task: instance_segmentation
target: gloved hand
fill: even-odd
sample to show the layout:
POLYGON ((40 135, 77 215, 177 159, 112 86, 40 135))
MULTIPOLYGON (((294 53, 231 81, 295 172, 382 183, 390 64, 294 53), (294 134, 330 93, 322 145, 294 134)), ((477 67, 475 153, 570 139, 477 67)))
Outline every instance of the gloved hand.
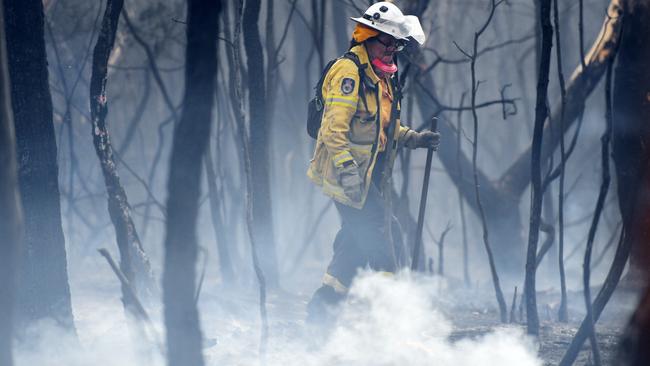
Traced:
POLYGON ((415 144, 416 148, 429 148, 434 150, 438 149, 440 142, 440 133, 426 130, 418 133, 415 137, 415 144))
POLYGON ((363 182, 359 174, 358 167, 356 163, 351 163, 353 164, 348 164, 339 168, 339 175, 342 188, 343 187, 345 195, 353 201, 357 202, 361 201, 362 186, 363 182))

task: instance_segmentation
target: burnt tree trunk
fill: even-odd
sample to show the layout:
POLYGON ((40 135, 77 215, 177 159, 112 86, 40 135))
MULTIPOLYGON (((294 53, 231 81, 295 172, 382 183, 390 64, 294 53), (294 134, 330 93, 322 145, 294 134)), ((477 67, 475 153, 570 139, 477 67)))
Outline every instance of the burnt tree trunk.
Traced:
POLYGON ((251 152, 252 186, 252 203, 254 227, 253 228, 258 248, 261 267, 267 277, 268 285, 274 287, 278 285, 278 274, 273 227, 270 176, 269 168, 270 164, 270 132, 267 103, 265 92, 265 81, 264 58, 258 23, 261 4, 259 0, 247 0, 244 7, 243 16, 243 36, 247 62, 248 80, 249 134, 251 152))
MULTIPOLYGON (((647 346, 650 342, 650 287, 647 287, 645 294, 635 312, 629 322, 622 340, 621 340, 619 352, 617 359, 622 366, 639 366, 650 365, 650 350, 647 346)), ((646 218, 648 221, 650 218, 646 218)))
POLYGON ((476 104, 476 99, 478 87, 478 82, 476 76, 476 63, 478 55, 478 42, 480 37, 484 32, 492 20, 498 4, 496 0, 492 0, 490 13, 484 24, 474 35, 473 49, 470 58, 471 80, 472 84, 471 93, 471 110, 473 118, 472 159, 472 170, 475 204, 481 220, 483 235, 483 241, 487 256, 493 285, 500 313, 500 318, 503 323, 507 322, 507 309, 501 287, 498 273, 494 258, 493 251, 489 238, 489 233, 487 217, 482 199, 480 182, 482 177, 477 167, 478 141, 478 120, 476 104))
POLYGON ((168 364, 172 366, 181 365, 203 365, 202 346, 202 338, 195 298, 195 267, 198 248, 196 230, 199 202, 202 160, 208 145, 214 97, 217 62, 218 16, 221 9, 221 1, 199 0, 189 0, 187 9, 188 15, 184 101, 182 115, 174 133, 168 187, 163 286, 164 313, 166 330, 168 364))
POLYGON ((536 299, 536 288, 537 252, 543 197, 541 170, 541 149, 543 138, 543 124, 547 117, 547 101, 553 31, 551 23, 551 0, 539 0, 539 14, 542 33, 541 51, 539 61, 537 91, 531 161, 532 192, 527 257, 525 269, 525 289, 527 324, 527 334, 539 335, 539 322, 536 299))
POLYGON ((592 354, 595 366, 600 366, 602 363, 596 335, 596 331, 593 316, 593 308, 591 302, 590 280, 591 278, 591 259, 594 241, 599 222, 603 209, 609 188, 610 180, 610 147, 612 124, 612 106, 611 99, 612 69, 613 59, 607 71, 605 90, 606 116, 606 128, 601 138, 602 146, 601 154, 602 176, 602 180, 593 217, 588 234, 587 242, 583 262, 583 290, 586 309, 586 318, 588 322, 590 335, 589 336, 592 350, 592 354))
MULTIPOLYGON (((91 131, 93 138, 93 142, 103 175, 108 198, 108 211, 115 230, 116 240, 120 255, 120 268, 133 288, 141 294, 146 294, 155 283, 148 258, 143 249, 136 231, 126 193, 120 182, 120 179, 113 156, 113 150, 107 126, 106 119, 108 111, 108 103, 106 91, 108 72, 108 61, 114 44, 119 18, 125 0, 107 0, 106 7, 101 27, 93 54, 90 94, 91 131)), ((122 285, 123 303, 127 310, 133 307, 133 299, 122 285)))
MULTIPOLYGON (((629 214, 638 200, 647 200, 647 193, 639 190, 644 187, 641 178, 645 173, 650 156, 647 151, 647 147, 650 142, 650 126, 647 121, 650 114, 650 72, 647 67, 650 62, 650 0, 628 0, 624 9, 625 25, 618 62, 615 73, 614 98, 614 108, 613 153, 618 182, 619 205, 623 216, 624 228, 629 229, 636 218, 629 214)), ((650 233, 643 232, 638 236, 633 236, 632 251, 630 255, 630 267, 629 280, 635 285, 641 285, 650 281, 650 233)))
POLYGON ((4 12, 2 3, 0 3, 0 239, 0 299, 0 366, 11 366, 13 362, 12 348, 14 299, 16 286, 16 278, 15 274, 17 254, 20 244, 22 229, 22 215, 18 187, 15 135, 10 91, 5 34, 4 12))
MULTIPOLYGON (((563 134, 559 137, 560 153, 560 161, 559 165, 560 173, 558 187, 558 220, 559 236, 557 253, 558 267, 560 278, 560 284, 561 298, 558 313, 558 321, 568 323, 567 297, 564 261, 564 218, 565 170, 567 155, 565 147, 565 139, 563 134)), ((560 104, 560 117, 559 124, 560 130, 563 130, 565 116, 566 102, 566 92, 565 79, 562 64, 562 47, 560 33, 560 26, 558 0, 553 1, 555 35, 556 39, 556 47, 557 69, 561 95, 560 104)))
POLYGON ((18 314, 20 322, 30 322, 49 317, 54 318, 62 327, 74 329, 67 270, 67 264, 64 235, 62 230, 56 142, 53 123, 53 113, 48 74, 44 37, 44 17, 42 0, 9 0, 4 2, 8 58, 17 147, 18 177, 24 216, 25 239, 18 266, 18 314))
MULTIPOLYGON (((236 126, 237 134, 243 157, 244 175, 246 183, 245 208, 246 229, 249 239, 253 267, 258 281, 259 289, 259 306, 261 325, 259 353, 262 365, 265 363, 266 351, 268 340, 268 319, 266 303, 267 282, 263 270, 260 265, 257 240, 254 230, 253 193, 253 181, 250 140, 247 133, 243 117, 243 109, 242 104, 243 88, 242 77, 244 73, 240 63, 241 55, 239 48, 234 48, 232 65, 233 67, 234 82, 232 92, 235 97, 233 106, 242 118, 236 126)), ((242 22, 238 20, 235 26, 234 39, 238 40, 241 32, 242 22)), ((241 1, 237 11, 238 19, 242 19, 244 12, 243 5, 241 1)), ((259 14, 259 1, 256 8, 259 14)))
POLYGON ((220 198, 223 199, 223 181, 221 187, 217 187, 217 177, 210 149, 209 143, 205 155, 204 164, 206 169, 211 218, 217 244, 217 248, 219 257, 220 272, 223 277, 223 282, 230 284, 234 279, 234 271, 230 251, 230 246, 234 244, 229 240, 225 234, 227 230, 219 201, 220 198))

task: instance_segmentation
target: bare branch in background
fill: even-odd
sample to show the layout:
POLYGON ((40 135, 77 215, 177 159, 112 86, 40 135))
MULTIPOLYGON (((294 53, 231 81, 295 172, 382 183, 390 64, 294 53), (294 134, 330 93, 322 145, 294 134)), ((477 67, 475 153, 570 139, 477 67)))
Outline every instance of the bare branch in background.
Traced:
POLYGON ((473 49, 471 55, 458 47, 461 52, 468 56, 471 62, 470 65, 472 88, 471 89, 471 109, 474 123, 473 126, 474 131, 473 140, 472 161, 475 199, 482 225, 484 246, 488 257, 492 280, 499 309, 501 322, 507 322, 507 309, 504 297, 501 288, 494 258, 489 240, 489 234, 485 212, 481 198, 479 176, 477 166, 478 144, 478 121, 476 101, 476 97, 479 83, 476 78, 476 65, 478 50, 478 42, 480 37, 487 28, 492 20, 496 9, 503 1, 492 0, 489 14, 483 26, 474 34, 473 49))

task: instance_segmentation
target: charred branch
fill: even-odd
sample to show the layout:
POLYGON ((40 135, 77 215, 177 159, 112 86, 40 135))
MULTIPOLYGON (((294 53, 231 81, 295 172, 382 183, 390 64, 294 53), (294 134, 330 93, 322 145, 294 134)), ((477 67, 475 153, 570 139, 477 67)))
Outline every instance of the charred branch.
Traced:
MULTIPOLYGON (((106 88, 108 73, 108 62, 115 40, 119 16, 123 6, 123 0, 108 0, 98 39, 93 52, 91 83, 90 88, 90 101, 91 125, 94 147, 101 167, 108 198, 108 209, 115 231, 117 244, 120 254, 120 268, 130 282, 143 294, 152 291, 155 283, 149 260, 144 251, 131 216, 131 211, 126 193, 120 181, 113 155, 113 150, 107 125, 108 102, 106 92, 106 88)), ((122 287, 124 307, 128 309, 133 306, 131 297, 126 289, 122 287)))

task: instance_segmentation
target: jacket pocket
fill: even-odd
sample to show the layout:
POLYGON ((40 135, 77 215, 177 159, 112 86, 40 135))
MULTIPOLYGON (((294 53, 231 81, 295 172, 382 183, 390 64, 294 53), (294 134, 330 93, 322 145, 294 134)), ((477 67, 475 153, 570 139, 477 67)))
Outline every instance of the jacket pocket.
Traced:
POLYGON ((353 157, 359 168, 359 173, 362 178, 366 175, 368 170, 371 158, 372 150, 372 144, 362 144, 350 143, 350 152, 353 157))
POLYGON ((376 114, 366 114, 361 116, 355 116, 352 120, 350 126, 349 139, 353 144, 364 145, 371 145, 375 142, 377 130, 376 121, 376 114))

